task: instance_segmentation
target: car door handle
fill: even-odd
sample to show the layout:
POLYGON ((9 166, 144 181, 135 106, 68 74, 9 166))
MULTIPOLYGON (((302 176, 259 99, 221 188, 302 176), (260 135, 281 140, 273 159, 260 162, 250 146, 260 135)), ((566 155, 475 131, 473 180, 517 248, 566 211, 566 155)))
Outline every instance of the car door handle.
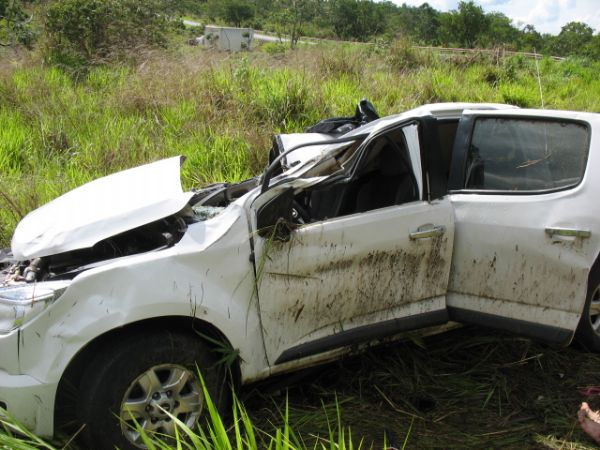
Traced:
POLYGON ((431 238, 443 235, 446 231, 446 227, 442 225, 438 226, 430 224, 426 224, 421 226, 415 230, 410 232, 409 236, 411 240, 431 238))
POLYGON ((572 238, 570 239, 579 238, 589 238, 591 235, 591 231, 586 230, 582 230, 562 228, 555 228, 549 227, 544 230, 551 238, 572 238))

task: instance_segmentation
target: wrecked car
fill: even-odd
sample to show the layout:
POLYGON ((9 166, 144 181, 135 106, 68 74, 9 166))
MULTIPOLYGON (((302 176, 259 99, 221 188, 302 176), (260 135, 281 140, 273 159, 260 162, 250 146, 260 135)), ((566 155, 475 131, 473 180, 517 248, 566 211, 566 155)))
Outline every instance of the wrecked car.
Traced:
POLYGON ((27 215, 16 229, 12 243, 13 265, 4 272, 0 296, 0 406, 39 435, 51 437, 58 422, 70 419, 86 425, 81 434, 93 448, 144 448, 136 423, 148 432, 174 435, 174 417, 192 427, 204 411, 204 396, 195 369, 199 367, 211 397, 222 407, 228 403, 229 388, 327 361, 378 342, 402 338, 407 332, 441 330, 450 323, 474 324, 505 330, 564 347, 576 336, 590 349, 600 351, 600 203, 593 199, 600 190, 599 114, 520 109, 500 104, 430 104, 394 116, 377 119, 367 107, 361 120, 332 120, 307 133, 276 136, 269 166, 261 176, 238 184, 216 184, 197 191, 182 192, 179 174, 181 157, 167 159, 105 177, 76 189, 27 215), (231 366, 217 364, 225 351, 235 361, 231 366))

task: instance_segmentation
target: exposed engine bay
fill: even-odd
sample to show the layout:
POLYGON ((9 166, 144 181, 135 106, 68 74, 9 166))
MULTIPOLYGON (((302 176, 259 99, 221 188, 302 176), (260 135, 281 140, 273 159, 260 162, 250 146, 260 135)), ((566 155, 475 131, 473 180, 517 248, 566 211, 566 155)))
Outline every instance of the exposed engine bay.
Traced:
POLYGON ((257 179, 251 179, 237 184, 220 183, 211 185, 196 192, 186 207, 177 213, 100 241, 90 248, 56 254, 24 261, 18 261, 5 268, 0 267, 0 285, 65 279, 69 279, 86 270, 96 267, 116 258, 160 250, 171 247, 180 241, 190 225, 211 219, 219 215, 229 203, 242 196, 257 185, 257 179))

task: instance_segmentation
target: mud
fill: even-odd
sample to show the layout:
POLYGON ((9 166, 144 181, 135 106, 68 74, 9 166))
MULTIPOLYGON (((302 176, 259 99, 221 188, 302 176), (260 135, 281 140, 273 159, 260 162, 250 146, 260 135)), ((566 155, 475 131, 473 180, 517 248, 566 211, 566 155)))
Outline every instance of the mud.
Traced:
MULTIPOLYGON (((285 329, 291 342, 314 330, 333 325, 335 331, 340 331, 349 326, 358 318, 378 312, 392 310, 407 303, 437 296, 444 295, 448 281, 448 263, 441 255, 446 254, 448 242, 445 236, 414 243, 407 248, 380 249, 359 255, 351 243, 323 242, 320 252, 313 261, 297 261, 297 255, 309 254, 300 241, 273 244, 268 255, 268 268, 277 270, 267 270, 262 274, 261 289, 276 288, 278 293, 270 291, 268 295, 276 295, 277 303, 273 305, 262 304, 263 313, 268 320, 279 324, 280 329, 285 329)), ((268 335, 267 340, 276 347, 283 343, 279 337, 268 335)))

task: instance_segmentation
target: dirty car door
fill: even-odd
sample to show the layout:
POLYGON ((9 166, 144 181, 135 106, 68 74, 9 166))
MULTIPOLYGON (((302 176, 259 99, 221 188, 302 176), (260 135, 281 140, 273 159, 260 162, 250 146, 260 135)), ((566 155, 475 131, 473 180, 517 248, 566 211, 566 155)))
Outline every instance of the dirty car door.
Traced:
POLYGON ((452 204, 455 210, 456 232, 452 271, 449 288, 448 303, 452 319, 505 329, 554 343, 568 344, 577 326, 585 299, 588 272, 597 254, 598 241, 591 231, 597 222, 595 208, 597 196, 585 181, 590 174, 586 172, 591 132, 590 124, 577 118, 573 113, 545 112, 472 112, 461 119, 455 143, 450 184, 452 204))
POLYGON ((423 200, 419 139, 419 125, 414 123, 379 135, 363 145, 349 179, 332 181, 328 180, 310 188, 294 192, 295 205, 302 206, 307 224, 297 223, 284 240, 257 237, 255 243, 259 301, 267 355, 272 365, 320 354, 336 348, 393 335, 404 331, 447 322, 446 295, 453 240, 453 217, 449 201, 445 199, 430 203, 423 200))

